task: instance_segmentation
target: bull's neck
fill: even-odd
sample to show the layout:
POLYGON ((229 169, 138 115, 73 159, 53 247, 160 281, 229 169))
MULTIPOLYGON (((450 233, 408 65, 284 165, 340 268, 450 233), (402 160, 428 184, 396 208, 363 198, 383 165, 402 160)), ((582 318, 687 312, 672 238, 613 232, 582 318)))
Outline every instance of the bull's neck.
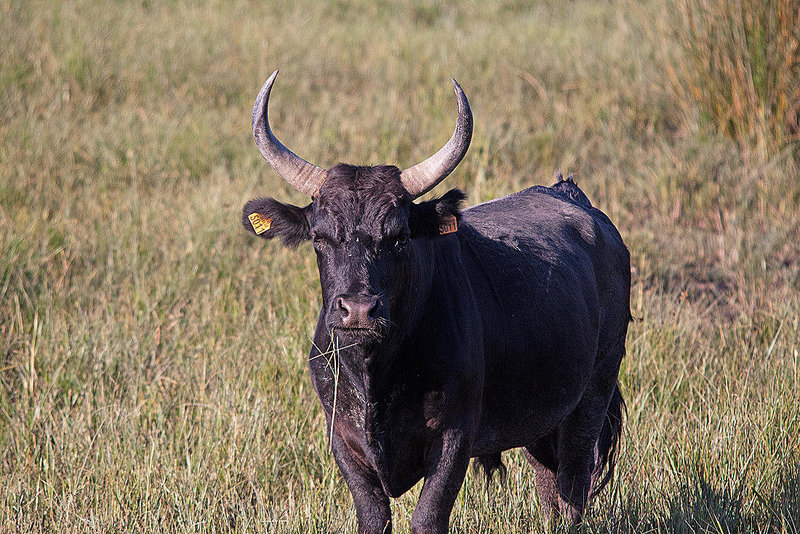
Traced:
POLYGON ((393 312, 396 319, 392 319, 398 329, 398 342, 402 343, 407 339, 414 338, 415 332, 420 327, 420 323, 431 318, 424 315, 429 299, 436 269, 435 241, 427 238, 414 242, 412 265, 414 266, 408 276, 406 287, 402 294, 395 299, 398 310, 393 312))

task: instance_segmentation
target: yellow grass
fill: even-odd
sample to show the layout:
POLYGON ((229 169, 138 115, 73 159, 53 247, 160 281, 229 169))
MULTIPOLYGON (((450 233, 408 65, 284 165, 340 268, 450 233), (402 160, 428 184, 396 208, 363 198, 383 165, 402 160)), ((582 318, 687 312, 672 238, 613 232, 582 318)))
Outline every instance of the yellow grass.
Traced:
POLYGON ((691 113, 698 111, 704 119, 719 131, 731 136, 747 154, 765 160, 786 149, 797 154, 800 137, 800 3, 796 0, 680 0, 675 10, 676 20, 671 29, 672 40, 678 44, 679 53, 674 57, 677 68, 669 68, 671 87, 681 96, 685 111, 691 113))
MULTIPOLYGON (((260 85, 274 68, 283 69, 274 91, 270 117, 276 134, 300 155, 322 166, 345 162, 410 165, 433 153, 451 134, 455 108, 449 77, 459 80, 473 104, 476 128, 470 153, 436 194, 461 186, 472 204, 551 179, 556 169, 574 173, 590 199, 615 221, 633 254, 633 316, 621 381, 629 412, 615 488, 594 501, 585 532, 798 532, 800 528, 800 240, 800 185, 797 166, 786 150, 766 161, 745 157, 731 139, 708 132, 703 118, 687 112, 686 95, 668 81, 663 36, 671 25, 666 3, 522 2, 282 2, 0 2, 0 525, 2 532, 217 532, 352 532, 356 521, 348 493, 329 452, 322 414, 307 375, 306 359, 320 298, 312 248, 291 251, 247 236, 239 224, 242 203, 256 195, 306 202, 265 165, 250 139, 250 108, 260 85)), ((542 532, 531 471, 513 450, 506 484, 488 486, 470 472, 450 519, 453 532, 542 532)), ((398 533, 407 531, 417 489, 392 504, 398 533)), ((692 78, 700 93, 712 89, 692 78)))

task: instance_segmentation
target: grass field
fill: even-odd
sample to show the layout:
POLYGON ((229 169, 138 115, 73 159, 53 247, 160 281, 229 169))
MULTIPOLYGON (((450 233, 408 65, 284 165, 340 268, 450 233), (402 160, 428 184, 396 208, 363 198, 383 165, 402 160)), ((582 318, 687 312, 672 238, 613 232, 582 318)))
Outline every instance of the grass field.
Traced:
MULTIPOLYGON (((261 194, 300 204, 306 201, 266 166, 250 138, 250 110, 258 89, 271 71, 281 67, 269 114, 277 136, 300 155, 323 167, 337 162, 414 164, 441 146, 451 133, 456 109, 449 77, 459 80, 472 103, 476 126, 470 153, 436 194, 461 186, 472 204, 534 184, 549 184, 556 169, 573 172, 590 199, 616 222, 633 255, 633 316, 621 378, 629 414, 614 488, 593 502, 585 532, 800 532, 800 180, 791 147, 765 162, 753 163, 670 90, 665 71, 677 48, 669 39, 667 1, 631 2, 467 2, 453 6, 431 1, 378 5, 370 1, 338 2, 0 2, 0 532, 216 532, 352 532, 356 525, 350 497, 325 444, 324 419, 307 375, 306 357, 320 299, 312 247, 292 251, 248 237, 239 225, 242 203, 261 194)), ((542 532, 532 473, 516 450, 510 452, 506 482, 489 484, 470 471, 450 519, 453 532, 542 532)), ((418 489, 392 503, 397 533, 407 531, 418 489)))

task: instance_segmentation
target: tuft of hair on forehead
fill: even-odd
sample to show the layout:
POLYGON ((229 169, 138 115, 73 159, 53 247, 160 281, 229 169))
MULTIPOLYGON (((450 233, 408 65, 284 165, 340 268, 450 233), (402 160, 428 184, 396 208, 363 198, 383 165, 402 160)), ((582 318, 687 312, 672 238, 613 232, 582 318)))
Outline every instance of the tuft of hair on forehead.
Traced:
POLYGON ((370 166, 357 166, 340 163, 328 170, 328 177, 314 200, 315 212, 318 216, 323 214, 323 220, 337 228, 334 232, 339 233, 347 227, 353 229, 357 228, 377 238, 398 224, 398 217, 411 203, 413 199, 402 185, 400 178, 401 171, 397 167, 388 165, 370 166))
POLYGON ((359 166, 340 163, 328 170, 328 176, 321 190, 320 195, 330 196, 330 192, 355 193, 358 197, 375 197, 392 196, 400 198, 408 195, 402 185, 400 177, 401 173, 400 169, 393 165, 359 166))
POLYGON ((318 207, 352 214, 358 218, 371 216, 376 217, 392 209, 409 203, 413 200, 402 185, 400 178, 401 171, 397 167, 389 165, 367 166, 357 166, 341 163, 329 169, 327 178, 316 198, 318 207))

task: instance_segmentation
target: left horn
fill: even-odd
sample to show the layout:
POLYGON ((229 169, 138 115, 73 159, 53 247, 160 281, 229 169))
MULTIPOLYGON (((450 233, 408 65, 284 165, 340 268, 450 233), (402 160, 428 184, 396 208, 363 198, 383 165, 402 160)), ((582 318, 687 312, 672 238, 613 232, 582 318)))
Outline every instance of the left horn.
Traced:
POLYGON ((315 197, 327 176, 327 171, 304 160, 295 154, 278 141, 271 131, 268 119, 268 105, 270 93, 279 70, 275 70, 265 83, 259 93, 254 105, 252 116, 252 125, 254 140, 259 150, 265 159, 280 176, 291 185, 301 192, 311 197, 315 197))
POLYGON ((455 130, 450 140, 434 155, 410 168, 403 170, 401 174, 401 181, 406 190, 415 198, 419 197, 433 188, 453 171, 467 152, 471 141, 473 126, 473 119, 471 109, 467 98, 459 84, 453 78, 454 89, 457 97, 458 109, 458 116, 455 130))

